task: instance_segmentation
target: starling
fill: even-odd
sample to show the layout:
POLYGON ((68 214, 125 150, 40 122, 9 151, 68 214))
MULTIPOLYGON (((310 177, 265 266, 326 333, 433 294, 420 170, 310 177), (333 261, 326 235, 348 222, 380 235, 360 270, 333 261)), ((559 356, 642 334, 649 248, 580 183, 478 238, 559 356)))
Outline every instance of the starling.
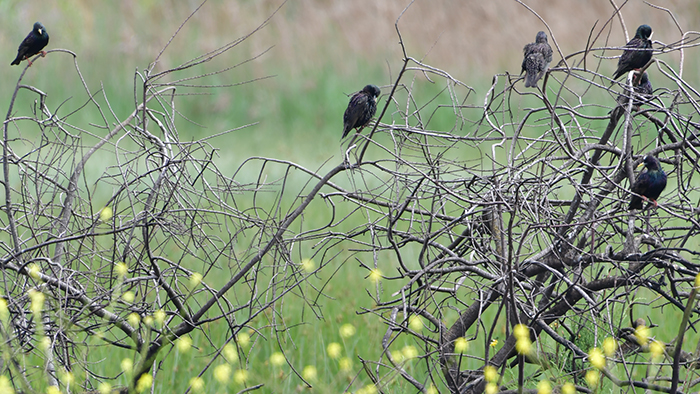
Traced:
POLYGON ((528 44, 523 48, 524 56, 521 68, 521 75, 524 70, 526 72, 525 87, 536 87, 538 80, 545 74, 552 59, 552 50, 547 41, 547 37, 544 31, 537 32, 535 43, 528 44))
POLYGON ((46 53, 42 49, 49 43, 49 36, 45 28, 39 21, 33 24, 33 29, 22 42, 19 46, 17 56, 11 65, 19 65, 22 60, 28 59, 30 67, 32 63, 28 58, 41 52, 43 57, 46 53))
POLYGON ((630 190, 637 195, 632 195, 628 210, 642 209, 642 201, 650 200, 657 206, 656 200, 659 196, 666 186, 667 180, 667 176, 661 168, 657 159, 650 155, 644 156, 643 164, 646 168, 646 172, 640 173, 630 190))
MULTIPOLYGON (((650 101, 653 96, 653 88, 648 78, 648 74, 644 72, 641 77, 638 85, 634 87, 634 92, 636 93, 633 97, 634 99, 633 106, 638 108, 638 107, 647 102, 650 101)), ((628 91, 623 92, 625 93, 619 95, 616 100, 619 105, 624 106, 628 104, 630 95, 628 91)))
POLYGON ((343 117, 344 125, 343 134, 341 139, 347 136, 351 129, 361 129, 367 125, 376 112, 376 108, 377 98, 381 92, 377 86, 373 85, 366 85, 363 89, 352 96, 343 117))
POLYGON ((644 24, 639 26, 634 37, 624 46, 631 49, 624 50, 618 61, 618 66, 616 71, 613 76, 615 80, 632 70, 641 68, 651 60, 652 56, 652 44, 650 39, 652 35, 652 30, 650 26, 644 24))

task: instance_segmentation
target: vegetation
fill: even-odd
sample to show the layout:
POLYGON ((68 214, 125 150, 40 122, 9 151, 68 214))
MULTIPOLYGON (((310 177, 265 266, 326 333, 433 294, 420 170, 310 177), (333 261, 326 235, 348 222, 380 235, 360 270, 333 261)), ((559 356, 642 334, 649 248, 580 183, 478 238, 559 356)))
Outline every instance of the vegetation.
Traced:
MULTIPOLYGON (((83 16, 86 31, 126 34, 109 12, 124 14, 138 33, 121 40, 61 30, 60 24, 44 22, 52 37, 47 57, 3 80, 9 109, 4 130, 3 278, 0 333, 4 339, 0 389, 27 392, 107 390, 119 386, 143 392, 289 392, 310 389, 314 392, 468 392, 627 389, 634 386, 661 392, 698 390, 695 289, 698 185, 692 175, 697 168, 697 76, 679 73, 697 62, 697 33, 668 45, 649 68, 656 98, 639 109, 616 104, 622 84, 609 89, 617 41, 609 38, 618 16, 594 26, 585 51, 561 51, 538 88, 525 90, 512 71, 477 75, 473 86, 412 53, 411 22, 385 23, 392 35, 367 45, 368 56, 354 58, 323 47, 301 65, 279 66, 285 51, 309 50, 282 33, 287 22, 302 23, 316 11, 303 2, 288 2, 279 9, 267 2, 205 3, 169 42, 170 29, 138 29, 163 14, 158 5, 117 3, 83 16), (370 81, 383 86, 376 126, 366 129, 353 149, 338 142, 346 96, 370 81), (658 156, 670 177, 658 208, 627 213, 633 170, 647 152, 658 156), (393 57, 380 64, 371 55, 398 40, 393 57), (234 35, 229 23, 255 19, 256 25, 234 35), (78 51, 65 42, 82 43, 99 51, 78 51), (320 58, 342 58, 342 62, 316 64, 320 58), (269 48, 278 41, 286 44, 279 54, 269 48), (684 49, 683 64, 674 56, 684 49)), ((164 21, 181 23, 192 10, 186 3, 175 3, 164 21)))

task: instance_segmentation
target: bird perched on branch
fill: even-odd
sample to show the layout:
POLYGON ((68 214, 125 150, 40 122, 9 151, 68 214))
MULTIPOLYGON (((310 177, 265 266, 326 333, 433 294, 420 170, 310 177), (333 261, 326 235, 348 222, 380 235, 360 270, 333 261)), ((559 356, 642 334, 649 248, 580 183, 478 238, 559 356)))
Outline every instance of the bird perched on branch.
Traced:
POLYGON ((616 100, 619 105, 624 106, 629 102, 630 96, 633 96, 634 99, 633 104, 634 107, 638 107, 648 101, 653 97, 653 88, 649 80, 648 75, 645 71, 639 80, 638 85, 634 87, 635 95, 631 95, 628 91, 626 91, 618 96, 616 100))
POLYGON ((43 57, 47 53, 41 50, 49 43, 49 36, 45 28, 39 21, 33 24, 33 30, 29 33, 19 46, 17 56, 11 65, 19 65, 22 60, 27 59, 29 63, 30 67, 32 63, 29 58, 41 52, 43 57))
POLYGON ((650 26, 644 24, 639 26, 634 37, 624 46, 629 49, 624 50, 618 61, 618 66, 613 76, 615 80, 621 76, 633 70, 639 69, 646 65, 652 58, 652 43, 650 39, 653 33, 650 26))
POLYGON ((544 74, 547 70, 552 59, 552 50, 547 41, 547 37, 545 31, 541 31, 537 33, 535 42, 528 44, 523 48, 524 56, 521 68, 521 75, 524 70, 526 72, 525 87, 536 87, 538 81, 544 74))
POLYGON ((351 98, 343 117, 344 125, 343 133, 341 139, 347 136, 351 129, 361 129, 367 125, 376 112, 377 97, 382 93, 376 85, 370 85, 365 86, 362 90, 354 94, 351 98))
POLYGON ((643 201, 651 200, 656 207, 657 205, 656 200, 667 185, 667 176, 661 168, 658 160, 650 154, 644 157, 642 164, 646 167, 646 171, 639 174, 631 189, 633 193, 629 206, 629 210, 642 208, 643 201))

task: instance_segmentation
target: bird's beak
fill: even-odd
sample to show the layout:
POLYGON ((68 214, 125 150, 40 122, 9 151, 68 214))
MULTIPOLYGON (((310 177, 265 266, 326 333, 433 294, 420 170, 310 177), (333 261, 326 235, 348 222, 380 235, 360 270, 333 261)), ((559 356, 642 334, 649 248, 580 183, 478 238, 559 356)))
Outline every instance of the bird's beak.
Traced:
POLYGON ((642 161, 639 165, 638 163, 637 169, 639 169, 644 166, 644 162, 642 161))
POLYGON ((40 35, 43 34, 42 31, 42 29, 39 29, 38 31, 40 35))
POLYGON ((653 30, 652 33, 649 35, 648 40, 651 40, 653 35, 653 30))

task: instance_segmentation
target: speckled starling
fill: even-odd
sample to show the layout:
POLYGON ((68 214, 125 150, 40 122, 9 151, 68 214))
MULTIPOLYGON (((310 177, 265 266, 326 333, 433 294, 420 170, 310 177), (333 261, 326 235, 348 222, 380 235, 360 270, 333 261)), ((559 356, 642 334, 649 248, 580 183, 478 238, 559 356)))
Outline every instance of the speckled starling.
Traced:
POLYGON ((552 59, 552 50, 547 41, 547 37, 545 31, 541 31, 537 33, 535 42, 528 44, 523 48, 524 56, 521 68, 521 75, 524 70, 526 72, 525 87, 536 87, 538 81, 544 74, 547 70, 552 59))
POLYGON ((49 43, 49 36, 45 28, 39 21, 33 24, 33 30, 29 33, 19 46, 17 56, 11 65, 19 65, 22 60, 27 59, 30 67, 32 63, 29 58, 41 52, 42 56, 46 54, 41 50, 49 43))
POLYGON ((656 200, 659 196, 666 186, 667 180, 667 176, 661 168, 657 159, 650 155, 644 156, 643 164, 646 168, 645 172, 640 173, 636 180, 631 187, 631 191, 637 195, 632 195, 628 210, 641 209, 644 201, 651 200, 656 207, 656 200))
POLYGON ((652 30, 650 26, 644 24, 639 26, 636 32, 635 37, 628 42, 624 47, 629 49, 624 50, 618 61, 618 66, 616 71, 613 76, 613 79, 616 79, 632 70, 641 68, 648 63, 652 56, 652 43, 650 39, 652 35, 652 30))
MULTIPOLYGON (((641 77, 638 85, 633 88, 635 92, 633 106, 638 108, 641 105, 649 101, 653 96, 653 88, 648 78, 648 74, 644 72, 641 77)), ((623 92, 625 93, 619 95, 616 100, 618 104, 622 106, 626 106, 629 101, 629 97, 630 95, 628 91, 623 92)))
POLYGON ((344 125, 343 133, 341 139, 346 137, 351 129, 361 129, 367 125, 376 112, 377 99, 381 92, 377 86, 373 85, 366 85, 363 89, 352 96, 343 117, 344 125))

